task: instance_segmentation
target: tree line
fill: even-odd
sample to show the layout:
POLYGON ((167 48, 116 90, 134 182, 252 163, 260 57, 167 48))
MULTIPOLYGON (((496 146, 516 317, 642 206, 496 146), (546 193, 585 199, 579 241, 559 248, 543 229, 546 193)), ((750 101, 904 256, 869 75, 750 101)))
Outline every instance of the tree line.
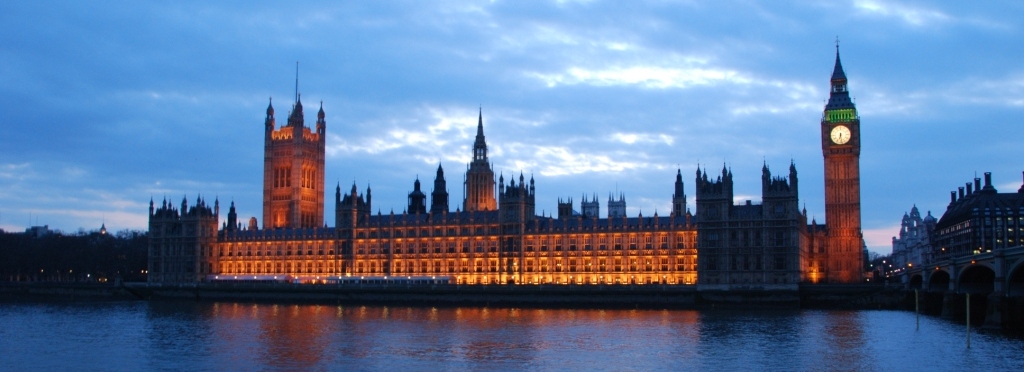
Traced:
POLYGON ((145 231, 122 230, 112 234, 80 230, 76 233, 68 234, 56 232, 41 236, 19 233, 8 233, 0 231, 0 281, 33 282, 91 282, 146 281, 148 235, 145 231))

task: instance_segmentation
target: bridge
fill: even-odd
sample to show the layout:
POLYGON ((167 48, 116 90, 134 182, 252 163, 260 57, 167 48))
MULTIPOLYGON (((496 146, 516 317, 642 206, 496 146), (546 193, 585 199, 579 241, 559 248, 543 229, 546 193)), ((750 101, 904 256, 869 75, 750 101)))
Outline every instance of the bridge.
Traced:
POLYGON ((944 317, 963 319, 968 306, 970 305, 971 323, 980 323, 984 328, 995 329, 1011 328, 1018 329, 1024 327, 1021 315, 1024 310, 1024 245, 956 257, 947 257, 926 265, 909 267, 900 274, 902 283, 910 290, 919 290, 923 297, 921 301, 924 313, 940 314, 944 317), (970 304, 966 302, 970 293, 970 304))

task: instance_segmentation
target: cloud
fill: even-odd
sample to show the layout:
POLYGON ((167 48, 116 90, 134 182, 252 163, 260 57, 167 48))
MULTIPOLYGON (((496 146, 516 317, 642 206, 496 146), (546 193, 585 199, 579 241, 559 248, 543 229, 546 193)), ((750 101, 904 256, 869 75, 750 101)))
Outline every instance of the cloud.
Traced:
POLYGON ((21 180, 32 176, 34 172, 31 167, 30 163, 21 163, 17 164, 0 164, 0 179, 21 180))
POLYGON ((973 78, 964 80, 954 84, 943 91, 942 95, 950 102, 965 102, 980 105, 990 105, 1014 107, 1024 107, 1024 73, 1019 72, 1013 75, 998 79, 981 79, 973 78))
POLYGON ((328 143, 325 150, 330 158, 361 153, 375 155, 405 148, 413 148, 436 155, 435 160, 442 157, 446 150, 451 150, 452 146, 462 146, 474 136, 478 119, 477 112, 460 107, 424 107, 402 115, 403 119, 380 119, 360 124, 361 127, 374 129, 361 136, 342 136, 328 132, 328 143))
POLYGON ((896 18, 909 25, 919 27, 952 21, 952 17, 941 11, 919 7, 910 6, 893 1, 888 1, 882 2, 875 0, 858 0, 854 2, 854 8, 858 9, 861 13, 881 17, 896 18))
POLYGON ((610 136, 612 140, 631 145, 639 143, 640 144, 660 144, 671 145, 674 143, 674 139, 671 135, 665 134, 633 133, 623 133, 615 133, 610 136))
POLYGON ((562 146, 551 146, 517 143, 512 143, 500 146, 508 152, 505 158, 512 159, 509 165, 515 170, 533 170, 542 176, 555 177, 587 173, 615 173, 635 169, 663 168, 665 166, 639 161, 617 160, 631 158, 637 160, 638 156, 627 156, 623 154, 615 158, 605 153, 586 151, 578 151, 562 146))
POLYGON ((685 89, 698 86, 706 86, 724 84, 735 84, 744 85, 752 83, 752 79, 736 71, 716 68, 640 66, 627 66, 592 69, 584 67, 571 67, 562 72, 545 74, 541 73, 526 73, 527 76, 542 81, 547 87, 552 88, 563 85, 621 86, 630 85, 650 89, 685 89))

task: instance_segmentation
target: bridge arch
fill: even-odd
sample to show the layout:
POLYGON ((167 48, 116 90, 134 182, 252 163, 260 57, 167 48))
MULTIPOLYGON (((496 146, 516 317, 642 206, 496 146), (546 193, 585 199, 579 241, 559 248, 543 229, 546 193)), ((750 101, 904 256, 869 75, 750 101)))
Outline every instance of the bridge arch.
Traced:
POLYGON ((950 274, 944 270, 937 270, 932 272, 929 279, 927 289, 930 292, 945 292, 949 290, 950 274))
POLYGON ((1020 262, 1016 266, 1010 270, 1010 275, 1007 276, 1007 281, 1006 292, 1007 296, 1024 296, 1024 262, 1020 262))
POLYGON ((965 268, 960 274, 958 280, 959 293, 984 294, 989 294, 994 291, 995 283, 995 271, 990 267, 983 265, 972 265, 965 268))
POLYGON ((915 290, 916 289, 923 289, 923 278, 922 274, 914 274, 910 279, 908 283, 909 289, 915 290))

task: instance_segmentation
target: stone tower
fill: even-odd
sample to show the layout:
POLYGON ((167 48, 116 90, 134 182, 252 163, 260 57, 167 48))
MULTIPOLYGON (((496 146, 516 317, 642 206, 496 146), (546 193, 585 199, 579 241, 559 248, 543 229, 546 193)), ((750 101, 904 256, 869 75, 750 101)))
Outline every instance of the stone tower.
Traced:
POLYGON ((620 193, 616 201, 610 193, 607 204, 608 206, 608 218, 620 218, 626 216, 626 202, 623 193, 620 193))
POLYGON ((600 203, 596 194, 594 194, 592 199, 588 199, 587 195, 583 195, 581 206, 581 213, 584 218, 592 219, 599 218, 600 203))
POLYGON ((825 261, 826 280, 835 283, 857 283, 861 281, 863 270, 863 238, 861 228, 859 162, 861 144, 859 116, 847 88, 847 79, 841 64, 837 45, 835 65, 831 80, 830 97, 821 119, 821 140, 824 159, 826 224, 828 237, 825 261))
POLYGON ((473 158, 467 170, 464 186, 464 202, 463 211, 491 211, 496 210, 495 187, 494 174, 487 157, 487 147, 484 135, 481 110, 479 115, 477 132, 473 148, 473 158))
POLYGON ((573 203, 572 197, 564 200, 562 198, 558 198, 557 205, 557 213, 558 219, 566 219, 570 218, 574 216, 573 203))
POLYGON ((286 126, 276 130, 273 105, 268 105, 265 127, 264 185, 263 190, 263 228, 307 228, 324 226, 324 189, 325 149, 325 115, 322 104, 318 113, 315 131, 304 126, 303 107, 298 95, 286 126))

